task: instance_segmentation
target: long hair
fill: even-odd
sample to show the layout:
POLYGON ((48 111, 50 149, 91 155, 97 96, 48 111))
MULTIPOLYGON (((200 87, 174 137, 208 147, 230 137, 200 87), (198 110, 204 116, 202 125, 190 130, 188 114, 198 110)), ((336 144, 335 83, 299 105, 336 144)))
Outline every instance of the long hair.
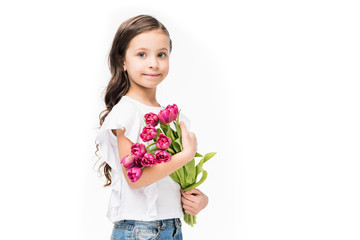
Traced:
MULTIPOLYGON (((127 73, 123 67, 126 52, 130 42, 134 37, 142 33, 153 30, 160 29, 169 36, 170 44, 170 52, 172 48, 172 42, 169 33, 163 24, 153 17, 148 15, 138 15, 127 20, 120 25, 115 35, 109 55, 108 59, 108 63, 111 74, 111 78, 105 90, 105 94, 104 99, 106 107, 99 115, 100 127, 111 110, 129 90, 130 86, 130 81, 127 73)), ((111 167, 103 160, 98 169, 99 173, 106 177, 106 182, 104 186, 105 188, 111 184, 111 167)), ((95 155, 99 157, 97 153, 99 149, 97 142, 95 155)))

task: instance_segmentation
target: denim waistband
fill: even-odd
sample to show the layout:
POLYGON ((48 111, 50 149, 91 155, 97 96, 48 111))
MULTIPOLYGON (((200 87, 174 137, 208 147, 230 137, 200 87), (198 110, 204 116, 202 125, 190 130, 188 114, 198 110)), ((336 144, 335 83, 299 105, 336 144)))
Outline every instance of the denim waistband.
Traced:
POLYGON ((181 227, 181 220, 178 218, 173 218, 171 219, 158 220, 150 221, 130 220, 123 220, 116 222, 115 221, 115 225, 126 225, 130 227, 131 229, 136 228, 136 226, 142 225, 146 225, 148 227, 156 228, 160 229, 164 229, 167 227, 171 227, 176 228, 181 227))

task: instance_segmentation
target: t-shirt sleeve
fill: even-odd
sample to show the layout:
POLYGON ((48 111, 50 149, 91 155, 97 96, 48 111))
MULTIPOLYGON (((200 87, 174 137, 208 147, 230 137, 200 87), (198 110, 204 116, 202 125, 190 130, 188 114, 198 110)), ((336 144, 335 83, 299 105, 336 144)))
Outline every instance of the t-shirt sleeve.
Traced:
POLYGON ((134 105, 128 102, 124 101, 120 101, 117 105, 115 105, 108 115, 100 128, 99 132, 96 138, 96 141, 99 145, 99 151, 101 158, 109 164, 112 170, 119 171, 121 168, 117 144, 117 139, 111 130, 114 129, 126 129, 124 134, 132 143, 136 143, 140 134, 142 126, 140 113, 134 105))

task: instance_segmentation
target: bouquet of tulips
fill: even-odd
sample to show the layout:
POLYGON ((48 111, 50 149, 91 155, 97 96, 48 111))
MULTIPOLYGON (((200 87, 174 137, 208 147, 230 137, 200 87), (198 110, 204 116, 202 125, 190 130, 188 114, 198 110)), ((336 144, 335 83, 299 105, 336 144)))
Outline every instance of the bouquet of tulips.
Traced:
MULTIPOLYGON (((143 168, 153 166, 161 163, 165 163, 171 160, 171 156, 182 151, 182 145, 181 130, 179 124, 179 111, 177 105, 173 104, 168 106, 157 114, 152 113, 148 113, 144 116, 146 124, 140 135, 141 139, 145 142, 154 141, 147 146, 141 143, 135 143, 131 148, 131 154, 124 157, 121 161, 124 167, 128 169, 127 174, 129 178, 132 182, 136 182, 141 177, 143 168), (174 130, 171 125, 171 124, 173 124, 174 130)), ((203 155, 196 153, 194 159, 185 165, 169 175, 173 180, 179 184, 184 191, 190 190, 196 188, 207 179, 207 173, 203 168, 203 164, 210 159, 217 153, 214 152, 203 155), (196 166, 195 164, 195 157, 203 157, 196 166), (201 179, 197 182, 197 177, 202 173, 201 179)), ((196 216, 184 213, 184 221, 188 224, 192 226, 196 223, 196 216)))

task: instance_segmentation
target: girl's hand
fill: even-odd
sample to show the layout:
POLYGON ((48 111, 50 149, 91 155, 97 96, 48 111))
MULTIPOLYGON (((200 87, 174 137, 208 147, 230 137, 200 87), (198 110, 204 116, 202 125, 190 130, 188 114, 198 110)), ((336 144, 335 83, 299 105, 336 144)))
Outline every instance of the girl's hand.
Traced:
POLYGON ((185 192, 181 189, 183 207, 186 213, 195 216, 203 209, 207 206, 208 202, 208 197, 198 189, 193 189, 185 192))
POLYGON ((188 132, 184 122, 181 121, 179 124, 181 129, 182 136, 182 140, 183 152, 190 158, 189 161, 191 161, 194 157, 196 153, 197 149, 197 140, 195 134, 192 132, 188 132))

